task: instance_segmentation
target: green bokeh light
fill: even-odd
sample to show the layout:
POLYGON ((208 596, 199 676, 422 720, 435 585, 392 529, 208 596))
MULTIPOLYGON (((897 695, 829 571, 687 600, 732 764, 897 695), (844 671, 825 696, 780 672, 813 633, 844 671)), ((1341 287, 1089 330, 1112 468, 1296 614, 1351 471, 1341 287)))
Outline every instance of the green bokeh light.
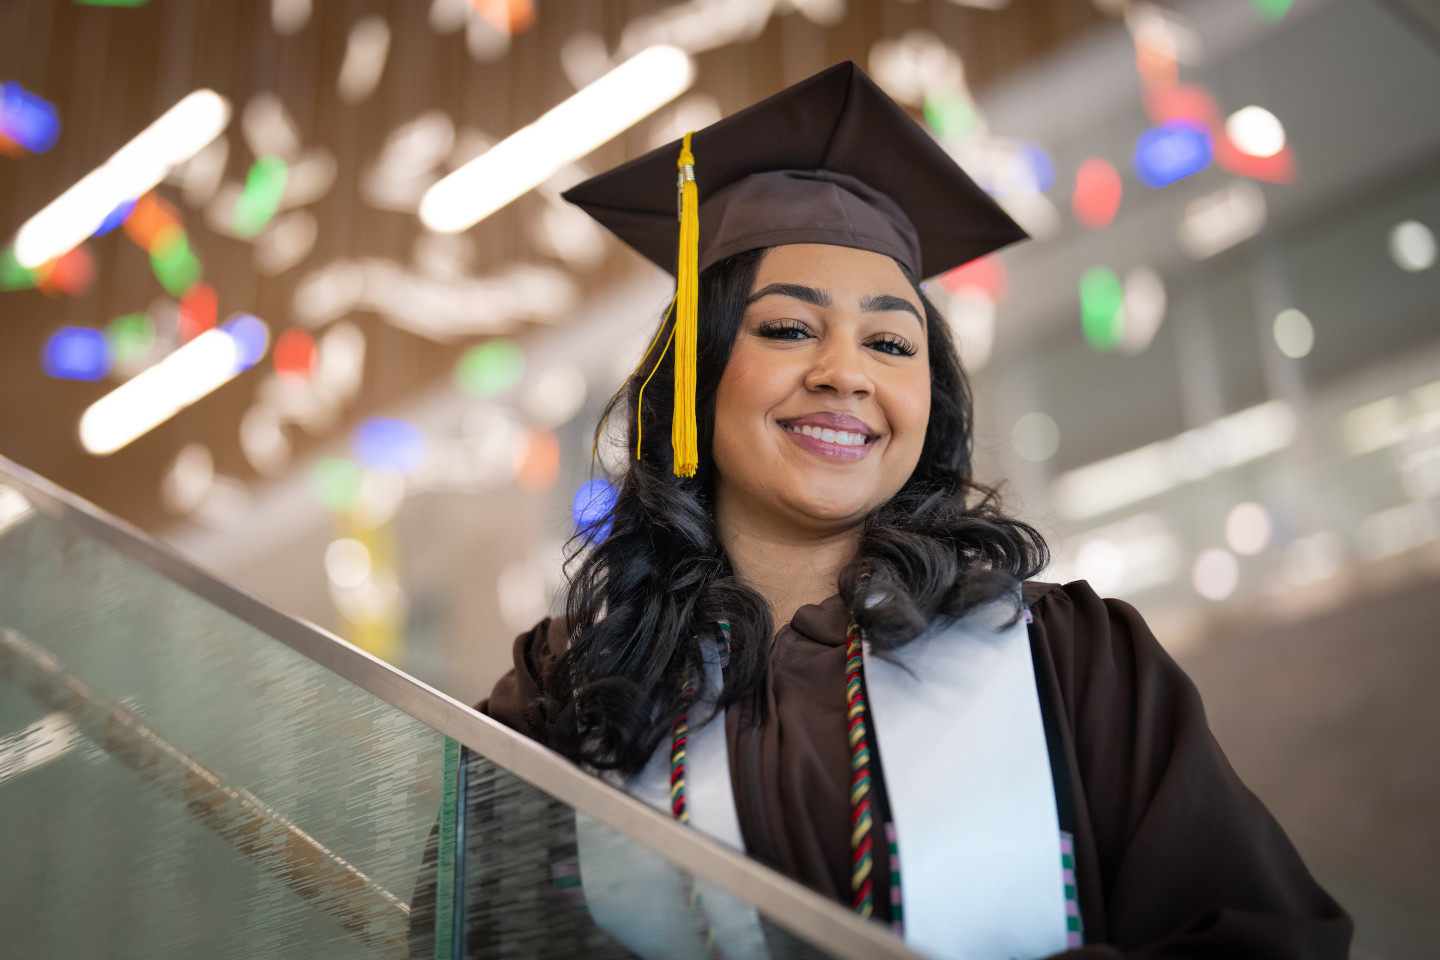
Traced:
POLYGON ((1293 0, 1252 0, 1253 5, 1260 17, 1269 22, 1278 22, 1283 19, 1292 5, 1293 0))
POLYGON ((19 264, 12 247, 5 247, 0 253, 0 291, 7 291, 25 289, 35 286, 35 277, 33 271, 19 264))
POLYGON ((351 509, 357 502, 364 474, 360 465, 349 459, 334 457, 328 457, 320 460, 313 469, 310 479, 312 492, 320 502, 331 510, 342 511, 351 509))
POLYGON ((170 295, 177 298, 181 296, 201 279, 202 271, 201 264, 190 249, 185 231, 180 228, 171 228, 161 232, 156 238, 151 248, 151 262, 153 272, 170 295))
POLYGON ((1081 302, 1082 330, 1086 340, 1097 351, 1108 352, 1117 349, 1122 341, 1124 329, 1123 310, 1124 293, 1121 281, 1112 271, 1102 267, 1096 267, 1086 272, 1080 281, 1079 292, 1081 302))
POLYGON ((106 335, 112 355, 117 365, 141 360, 149 354, 155 345, 156 332, 153 320, 144 313, 133 313, 116 318, 107 325, 106 335))
POLYGON ((248 239, 258 234, 278 210, 288 178, 288 171, 284 162, 276 156, 266 156, 258 158, 250 169, 244 189, 235 206, 232 221, 232 228, 238 236, 248 239))
POLYGON ((497 339, 472 348, 462 355, 455 369, 455 381, 460 390, 468 394, 479 397, 494 397, 512 389, 524 374, 524 354, 519 345, 509 339, 497 339))
POLYGON ((932 131, 942 140, 961 139, 978 131, 979 117, 969 99, 961 93, 931 93, 926 95, 923 108, 925 118, 932 131))

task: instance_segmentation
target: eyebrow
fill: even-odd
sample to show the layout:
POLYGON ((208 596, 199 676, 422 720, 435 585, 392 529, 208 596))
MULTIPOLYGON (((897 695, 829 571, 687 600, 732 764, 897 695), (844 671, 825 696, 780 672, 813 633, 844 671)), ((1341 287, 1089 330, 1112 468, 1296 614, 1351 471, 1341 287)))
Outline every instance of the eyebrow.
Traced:
MULTIPOLYGON (((788 297, 820 307, 830 307, 832 299, 827 291, 801 284, 785 283, 772 283, 757 291, 746 300, 747 306, 767 296, 775 295, 788 297)), ((914 304, 903 298, 888 294, 864 295, 860 300, 860 310, 865 313, 901 311, 910 313, 924 326, 925 320, 914 304)))

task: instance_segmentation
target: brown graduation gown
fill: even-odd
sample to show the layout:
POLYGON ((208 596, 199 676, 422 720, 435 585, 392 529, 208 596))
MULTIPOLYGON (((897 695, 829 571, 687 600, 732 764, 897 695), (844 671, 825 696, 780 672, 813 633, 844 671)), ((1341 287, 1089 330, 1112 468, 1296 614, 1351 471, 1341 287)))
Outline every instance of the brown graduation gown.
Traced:
MULTIPOLYGON (((1063 585, 1026 583, 1024 595, 1034 617, 1030 637, 1038 689, 1055 722, 1048 726, 1052 758, 1064 764, 1071 797, 1061 818, 1075 835, 1078 894, 1087 947, 1062 954, 1067 958, 1164 957, 1345 958, 1353 924, 1343 910, 1315 882, 1276 821, 1237 777, 1208 729, 1198 692, 1132 607, 1121 601, 1100 599, 1084 581, 1063 585)), ((767 682, 765 718, 758 725, 739 708, 726 713, 731 775, 741 829, 749 855, 840 902, 849 902, 848 777, 844 685, 844 635, 849 616, 837 596, 802 609, 776 635, 767 682)), ((526 703, 538 694, 537 681, 567 642, 562 625, 549 619, 515 640, 515 669, 502 678, 479 710, 544 743, 547 736, 524 721, 526 703)), ((888 868, 878 836, 875 903, 888 911, 888 868)))

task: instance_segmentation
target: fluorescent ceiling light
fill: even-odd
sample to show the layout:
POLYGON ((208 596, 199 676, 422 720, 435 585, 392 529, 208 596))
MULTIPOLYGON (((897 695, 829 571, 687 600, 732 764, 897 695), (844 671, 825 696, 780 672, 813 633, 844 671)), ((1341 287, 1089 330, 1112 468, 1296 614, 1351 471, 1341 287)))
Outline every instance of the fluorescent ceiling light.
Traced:
POLYGON ((685 91, 694 80, 694 66, 688 54, 676 47, 658 44, 639 53, 431 187, 423 197, 419 211, 422 222, 433 231, 454 233, 464 230, 539 185, 563 167, 583 157, 685 91))
POLYGON ((123 447, 227 382, 245 368, 242 345, 224 328, 212 328, 176 350, 162 361, 139 374, 92 404, 81 417, 79 429, 82 446, 91 454, 108 455, 123 447))
POLYGON ((231 112, 228 100, 207 88, 189 94, 98 167, 28 220, 21 228, 14 243, 15 257, 24 267, 35 268, 69 251, 95 232, 113 210, 122 202, 134 200, 162 181, 172 169, 195 155, 226 128, 231 112))

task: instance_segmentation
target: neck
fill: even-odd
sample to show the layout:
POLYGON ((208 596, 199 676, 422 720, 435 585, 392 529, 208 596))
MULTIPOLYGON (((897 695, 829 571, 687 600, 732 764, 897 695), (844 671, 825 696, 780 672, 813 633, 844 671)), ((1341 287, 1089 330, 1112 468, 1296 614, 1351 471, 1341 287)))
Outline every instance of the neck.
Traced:
POLYGON ((717 526, 720 541, 737 575, 758 591, 768 603, 776 627, 786 624, 801 605, 821 603, 836 592, 839 571, 854 555, 860 536, 859 525, 830 532, 809 532, 789 530, 736 510, 727 510, 722 500, 717 503, 717 526))

